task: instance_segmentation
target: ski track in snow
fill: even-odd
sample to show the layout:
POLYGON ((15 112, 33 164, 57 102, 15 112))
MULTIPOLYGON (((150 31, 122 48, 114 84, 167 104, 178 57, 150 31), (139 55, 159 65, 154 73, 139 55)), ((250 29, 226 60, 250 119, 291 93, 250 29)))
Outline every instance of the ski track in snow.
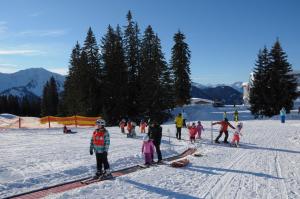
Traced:
MULTIPOLYGON (((275 120, 249 120, 244 122, 243 134, 240 148, 233 148, 223 144, 211 144, 210 135, 210 122, 203 122, 205 129, 202 140, 194 145, 186 141, 164 137, 161 146, 164 157, 179 153, 191 146, 196 146, 204 156, 200 157, 189 156, 190 164, 185 168, 177 169, 162 165, 133 173, 113 180, 89 185, 85 187, 54 195, 48 196, 47 198, 125 198, 185 198, 189 199, 200 198, 233 198, 242 199, 246 198, 289 199, 300 199, 300 149, 299 120, 288 121, 284 125, 275 120)), ((61 129, 17 130, 10 130, 0 135, 0 197, 6 196, 87 176, 93 174, 95 170, 95 157, 89 155, 89 145, 92 128, 77 128, 78 133, 73 135, 63 135, 61 129), (20 143, 16 143, 17 138, 20 143)), ((142 139, 143 135, 139 134, 137 139, 127 139, 116 126, 109 128, 111 135, 111 144, 109 152, 109 161, 113 170, 122 168, 142 163, 143 159, 141 152, 142 139)), ((163 125, 164 134, 174 136, 176 131, 174 125, 163 125)), ((183 137, 187 139, 187 129, 183 129, 183 137)), ((219 133, 215 125, 214 138, 219 133)), ((233 136, 230 132, 229 142, 233 136)))

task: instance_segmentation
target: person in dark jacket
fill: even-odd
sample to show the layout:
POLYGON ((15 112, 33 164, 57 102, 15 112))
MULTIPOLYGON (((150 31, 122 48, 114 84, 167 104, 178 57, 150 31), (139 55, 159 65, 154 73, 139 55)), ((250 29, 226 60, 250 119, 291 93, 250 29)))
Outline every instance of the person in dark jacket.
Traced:
POLYGON ((158 160, 157 162, 160 163, 162 160, 162 155, 160 149, 161 140, 162 136, 162 128, 158 123, 157 121, 153 121, 151 126, 149 127, 148 134, 149 138, 153 140, 153 143, 156 149, 158 160))

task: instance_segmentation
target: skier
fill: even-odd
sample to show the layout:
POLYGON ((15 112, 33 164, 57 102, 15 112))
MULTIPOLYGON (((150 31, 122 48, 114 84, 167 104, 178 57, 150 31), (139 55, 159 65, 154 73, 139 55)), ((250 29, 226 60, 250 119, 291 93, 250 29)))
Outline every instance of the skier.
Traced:
POLYGON ((148 135, 145 135, 143 139, 142 152, 144 154, 145 160, 145 165, 149 165, 153 162, 154 150, 155 150, 154 147, 155 147, 152 140, 151 139, 150 140, 148 135))
POLYGON ((234 115, 234 121, 237 122, 238 122, 239 118, 238 117, 239 114, 237 110, 235 110, 234 115))
POLYGON ((158 162, 159 164, 162 160, 162 155, 160 149, 161 140, 162 136, 162 128, 158 123, 157 121, 153 121, 151 126, 149 127, 148 134, 149 138, 153 140, 153 143, 155 147, 158 159, 157 163, 158 162))
POLYGON ((146 133, 146 130, 145 130, 147 126, 147 123, 143 120, 141 120, 140 125, 141 133, 146 133))
POLYGON ((68 133, 72 133, 71 130, 66 127, 66 125, 64 125, 63 129, 63 133, 67 134, 68 133))
POLYGON ((183 125, 183 118, 181 113, 180 112, 176 118, 175 117, 176 131, 176 138, 180 140, 181 140, 181 129, 183 125))
POLYGON ((284 107, 282 107, 282 109, 280 111, 281 123, 285 123, 286 113, 286 111, 284 107))
POLYGON ((197 133, 197 128, 194 122, 193 122, 191 126, 189 125, 186 127, 189 129, 190 141, 191 143, 195 143, 195 137, 197 133))
POLYGON ((109 132, 106 130, 105 125, 105 120, 99 118, 96 122, 97 128, 93 133, 93 135, 91 139, 90 148, 90 155, 93 155, 93 152, 95 152, 96 158, 97 168, 96 177, 110 177, 111 173, 109 169, 110 167, 107 159, 107 155, 110 143, 110 139, 109 132), (104 172, 102 172, 102 163, 104 166, 104 172))
POLYGON ((186 122, 187 116, 186 111, 185 113, 184 108, 182 112, 183 122, 183 127, 187 128, 186 122))
POLYGON ((201 138, 202 131, 204 131, 204 127, 202 126, 201 121, 198 121, 198 123, 196 127, 197 129, 197 136, 200 140, 201 138))
POLYGON ((220 143, 219 140, 219 138, 223 135, 221 134, 225 133, 224 143, 230 143, 227 141, 228 137, 228 126, 232 128, 233 129, 235 129, 235 127, 234 127, 229 123, 227 118, 226 117, 223 121, 212 123, 212 125, 218 124, 222 125, 221 126, 219 133, 219 134, 215 140, 215 143, 220 143))
POLYGON ((123 118, 119 124, 120 129, 121 127, 121 133, 125 134, 125 132, 126 120, 124 119, 123 118))
POLYGON ((226 119, 227 119, 227 113, 228 112, 224 111, 223 116, 223 120, 226 119))
POLYGON ((243 126, 244 125, 240 122, 239 122, 236 129, 234 133, 234 136, 231 142, 230 146, 234 146, 239 147, 240 135, 242 136, 241 130, 243 126))

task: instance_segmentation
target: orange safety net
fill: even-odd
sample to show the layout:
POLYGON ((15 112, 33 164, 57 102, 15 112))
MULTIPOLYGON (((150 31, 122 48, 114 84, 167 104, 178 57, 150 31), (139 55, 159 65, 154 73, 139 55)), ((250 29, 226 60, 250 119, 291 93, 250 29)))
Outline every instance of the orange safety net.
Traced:
POLYGON ((96 120, 101 118, 100 116, 98 117, 88 117, 80 116, 74 115, 76 116, 64 117, 60 117, 48 116, 40 118, 40 123, 43 124, 54 122, 56 122, 60 124, 66 125, 70 125, 87 126, 94 126, 96 121, 96 120))

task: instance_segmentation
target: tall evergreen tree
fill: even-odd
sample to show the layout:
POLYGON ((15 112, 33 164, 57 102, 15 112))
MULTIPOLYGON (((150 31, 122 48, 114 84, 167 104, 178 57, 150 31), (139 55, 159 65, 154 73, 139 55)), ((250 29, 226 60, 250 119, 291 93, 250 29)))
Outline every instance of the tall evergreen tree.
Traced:
POLYGON ((83 67, 81 68, 86 71, 84 72, 86 73, 86 77, 85 81, 88 81, 87 86, 85 90, 87 93, 87 100, 85 103, 86 113, 84 114, 91 115, 99 115, 99 114, 101 110, 102 100, 103 96, 102 96, 100 91, 101 77, 101 68, 100 59, 99 48, 92 30, 91 27, 90 27, 87 33, 86 39, 85 39, 83 47, 83 51, 84 51, 86 55, 87 61, 86 63, 82 62, 83 67))
POLYGON ((163 120, 165 115, 163 113, 166 108, 172 107, 168 100, 169 97, 167 89, 171 86, 169 77, 170 72, 163 55, 159 38, 153 31, 151 26, 148 26, 145 31, 143 37, 141 47, 141 61, 140 80, 141 89, 139 98, 140 106, 140 113, 144 116, 157 119, 161 121, 163 120))
POLYGON ((132 117, 137 114, 138 110, 138 100, 137 102, 139 90, 140 89, 138 76, 139 72, 140 64, 140 57, 139 53, 140 47, 139 30, 138 25, 137 23, 132 21, 132 15, 130 11, 128 11, 127 18, 127 26, 125 26, 124 37, 124 49, 125 61, 128 67, 128 101, 130 102, 128 105, 128 113, 129 117, 132 117))
POLYGON ((296 79, 292 73, 291 75, 292 69, 292 65, 288 62, 286 53, 283 50, 278 39, 277 39, 270 52, 270 70, 271 74, 270 85, 272 87, 270 95, 270 108, 267 112, 268 116, 279 114, 280 109, 284 106, 288 113, 293 107, 293 102, 297 97, 297 93, 296 91, 297 87, 297 83, 296 79))
POLYGON ((41 104, 41 111, 43 116, 50 115, 57 115, 58 105, 59 101, 58 100, 58 96, 57 85, 55 80, 54 77, 51 77, 49 81, 47 81, 45 85, 43 90, 43 94, 41 104))
POLYGON ((255 117, 262 116, 266 114, 265 111, 268 106, 269 106, 268 101, 270 90, 270 67, 269 68, 270 62, 269 53, 266 47, 265 46, 263 50, 259 50, 258 56, 256 62, 256 67, 254 70, 254 80, 252 83, 250 93, 250 101, 251 107, 250 109, 252 113, 255 117))
POLYGON ((80 99, 78 87, 78 76, 80 76, 79 71, 79 67, 81 56, 81 51, 82 51, 79 43, 77 42, 75 46, 72 51, 70 58, 69 72, 67 76, 66 77, 64 84, 63 101, 61 110, 65 110, 63 112, 68 115, 73 115, 78 113, 79 111, 79 101, 80 99))
POLYGON ((176 104, 180 106, 187 104, 190 102, 191 95, 190 94, 191 87, 190 70, 190 56, 191 58, 190 51, 188 45, 185 41, 185 35, 179 31, 174 35, 173 39, 175 43, 173 47, 172 48, 171 65, 174 71, 174 83, 176 98, 176 104))
POLYGON ((114 124, 127 114, 128 96, 128 89, 127 85, 128 81, 127 66, 125 62, 124 50, 123 45, 121 29, 118 25, 115 32, 109 24, 106 35, 102 38, 102 48, 103 70, 103 74, 104 82, 103 86, 104 104, 103 110, 104 116, 110 124, 114 124))

